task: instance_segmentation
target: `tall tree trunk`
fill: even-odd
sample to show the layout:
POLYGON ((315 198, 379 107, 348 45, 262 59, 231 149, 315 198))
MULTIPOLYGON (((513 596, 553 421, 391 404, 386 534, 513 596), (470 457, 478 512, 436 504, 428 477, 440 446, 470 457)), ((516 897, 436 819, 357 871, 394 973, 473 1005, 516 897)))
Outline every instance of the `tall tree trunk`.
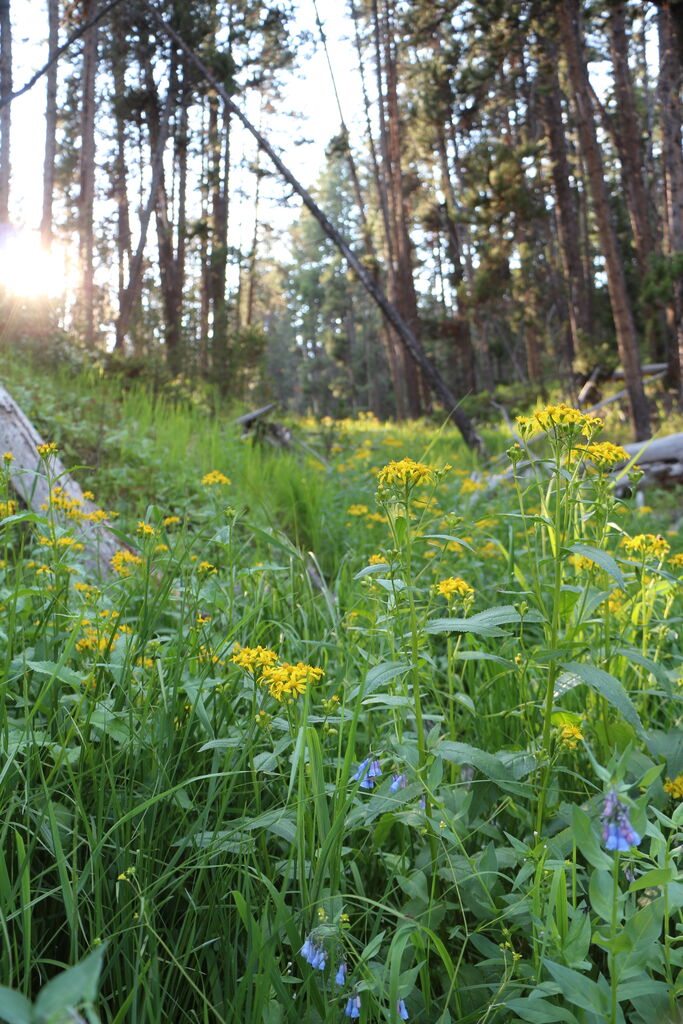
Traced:
POLYGON ((0 0, 0 98, 4 104, 0 111, 0 225, 9 224, 9 202, 11 167, 10 162, 11 103, 9 99, 12 93, 12 38, 10 8, 10 0, 0 0))
POLYGON ((46 128, 43 179, 43 196, 42 215, 40 228, 42 244, 47 248, 51 245, 53 236, 53 203, 56 148, 57 104, 57 69, 56 53, 58 46, 59 16, 59 0, 48 0, 48 58, 53 62, 48 69, 46 77, 46 105, 45 118, 46 128))
POLYGON ((646 187, 643 175, 645 160, 642 143, 642 130, 635 103, 633 83, 629 66, 629 47, 626 29, 625 0, 612 0, 610 7, 610 49, 614 71, 616 107, 616 131, 626 197, 636 253, 642 275, 646 272, 655 248, 654 232, 652 228, 646 187))
MULTIPOLYGON (((83 47, 81 121, 81 145, 79 174, 80 188, 78 203, 79 237, 79 255, 81 267, 81 319, 84 341, 88 348, 94 347, 94 228, 93 221, 95 178, 95 94, 98 46, 98 27, 94 24, 85 34, 83 47)), ((96 14, 97 0, 84 0, 82 14, 84 21, 88 21, 96 14)))
MULTIPOLYGON (((112 187, 117 209, 116 241, 117 253, 118 297, 119 314, 116 323, 115 350, 123 351, 125 344, 125 335, 133 308, 133 300, 123 316, 127 299, 126 286, 132 267, 131 236, 127 181, 126 136, 126 124, 123 106, 126 87, 125 80, 126 30, 120 7, 113 11, 113 37, 111 45, 111 67, 114 86, 113 109, 115 128, 116 149, 114 160, 112 187)), ((142 275, 140 266, 139 280, 142 275)))
POLYGON ((589 297, 580 251, 577 227, 578 221, 578 208, 575 194, 570 184, 570 172, 562 110, 562 97, 557 70, 557 48, 552 38, 546 37, 543 42, 548 59, 542 67, 543 82, 542 113, 551 167, 551 175, 556 211, 556 224, 560 247, 563 274, 566 291, 571 343, 570 362, 582 353, 592 331, 589 297))
POLYGON ((643 387, 634 321, 626 286, 622 256, 614 224, 612 220, 601 152, 599 147, 591 102, 587 64, 579 21, 579 6, 572 0, 560 0, 556 10, 574 98, 580 143, 585 158, 601 245, 605 259, 608 289, 619 351, 623 367, 636 440, 644 440, 650 436, 650 419, 647 401, 643 387))
MULTIPOLYGON (((683 159, 681 151, 681 99, 683 28, 674 13, 671 0, 661 0, 657 17, 660 61, 658 85, 664 183, 664 231, 665 249, 670 261, 681 258, 683 251, 683 159)), ((679 401, 683 407, 683 274, 671 266, 672 292, 667 311, 667 316, 672 338, 668 354, 668 384, 678 389, 679 401)))

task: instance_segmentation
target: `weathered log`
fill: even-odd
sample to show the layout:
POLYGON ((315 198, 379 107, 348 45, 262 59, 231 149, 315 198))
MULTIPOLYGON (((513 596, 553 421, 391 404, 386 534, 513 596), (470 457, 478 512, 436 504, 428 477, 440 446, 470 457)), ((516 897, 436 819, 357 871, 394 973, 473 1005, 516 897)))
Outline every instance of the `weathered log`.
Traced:
POLYGON ((656 483, 662 486, 671 486, 675 484, 683 483, 683 432, 681 432, 640 443, 627 444, 623 446, 631 457, 635 456, 635 465, 644 472, 641 483, 646 485, 656 483))
MULTIPOLYGON (((28 418, 6 390, 0 386, 0 454, 6 451, 12 452, 13 460, 10 464, 10 485, 28 509, 39 514, 43 514, 50 498, 50 487, 43 460, 38 456, 37 447, 46 443, 28 418)), ((76 519, 72 521, 74 535, 84 546, 83 558, 88 571, 103 576, 109 572, 111 557, 122 547, 106 522, 76 519)), ((97 505, 84 497, 80 486, 70 475, 59 458, 53 455, 51 463, 52 484, 60 487, 66 496, 77 504, 84 514, 102 513, 97 505)))

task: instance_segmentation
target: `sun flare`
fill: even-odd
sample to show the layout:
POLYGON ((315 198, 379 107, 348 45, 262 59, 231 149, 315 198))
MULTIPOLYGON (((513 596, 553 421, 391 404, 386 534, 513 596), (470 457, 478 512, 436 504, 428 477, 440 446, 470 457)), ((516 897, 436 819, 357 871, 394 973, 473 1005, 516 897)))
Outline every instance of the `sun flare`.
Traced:
POLYGON ((64 293, 69 287, 69 277, 65 251, 56 243, 49 249, 45 248, 37 231, 21 230, 0 238, 0 290, 17 297, 27 299, 54 298, 64 293))

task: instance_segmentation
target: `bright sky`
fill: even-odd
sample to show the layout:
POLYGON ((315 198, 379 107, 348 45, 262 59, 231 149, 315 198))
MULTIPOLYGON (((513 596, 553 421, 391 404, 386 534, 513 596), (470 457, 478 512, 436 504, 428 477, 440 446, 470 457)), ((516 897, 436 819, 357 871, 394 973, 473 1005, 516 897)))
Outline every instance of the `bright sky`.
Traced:
MULTIPOLYGON (((297 73, 288 75, 283 94, 283 106, 302 115, 300 123, 284 117, 271 117, 265 127, 269 139, 280 152, 286 165, 308 186, 313 185, 324 160, 325 146, 339 128, 339 119, 326 60, 319 39, 313 0, 298 0, 297 30, 309 30, 316 42, 315 53, 308 46, 297 73), (308 144, 294 145, 297 138, 311 139, 308 144)), ((41 218, 44 132, 45 78, 29 92, 13 102, 12 111, 12 166, 11 211, 16 225, 37 229, 41 218)), ((353 122, 353 112, 361 108, 361 93, 354 45, 342 40, 353 31, 344 0, 318 0, 318 9, 324 25, 345 117, 348 123, 353 122)), ((38 18, 36 0, 12 0, 14 88, 20 88, 47 59, 47 16, 45 2, 40 3, 41 12, 38 18)), ((280 213, 276 211, 274 217, 280 227, 296 215, 295 211, 280 213)), ((265 198, 282 196, 283 190, 276 186, 268 185, 265 198)), ((248 153, 253 154, 254 142, 246 142, 248 153)), ((256 120, 257 112, 250 108, 247 114, 256 120)))

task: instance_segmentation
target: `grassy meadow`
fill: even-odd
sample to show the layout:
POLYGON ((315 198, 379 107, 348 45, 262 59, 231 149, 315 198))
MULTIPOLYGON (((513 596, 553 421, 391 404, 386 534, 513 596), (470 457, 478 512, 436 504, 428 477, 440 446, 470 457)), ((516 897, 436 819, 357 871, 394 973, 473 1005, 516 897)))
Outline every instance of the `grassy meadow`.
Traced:
MULTIPOLYGON (((411 1021, 420 1024, 650 1024, 683 1020, 683 735, 681 731, 683 566, 679 495, 648 492, 646 507, 615 496, 613 470, 620 456, 614 432, 557 405, 520 424, 522 446, 496 427, 485 434, 498 462, 479 468, 451 426, 381 424, 373 419, 297 423, 294 433, 308 446, 283 453, 241 441, 233 425, 201 403, 152 399, 142 388, 123 391, 103 379, 52 376, 4 383, 100 505, 124 545, 107 578, 93 578, 72 533, 83 510, 62 499, 54 478, 52 503, 37 516, 16 506, 10 488, 11 452, 0 461, 0 727, 2 731, 0 855, 0 1017, 11 1024, 230 1024, 411 1021), (526 441, 540 456, 529 470, 526 441)), ((35 457, 41 472, 54 473, 50 449, 35 457)))

